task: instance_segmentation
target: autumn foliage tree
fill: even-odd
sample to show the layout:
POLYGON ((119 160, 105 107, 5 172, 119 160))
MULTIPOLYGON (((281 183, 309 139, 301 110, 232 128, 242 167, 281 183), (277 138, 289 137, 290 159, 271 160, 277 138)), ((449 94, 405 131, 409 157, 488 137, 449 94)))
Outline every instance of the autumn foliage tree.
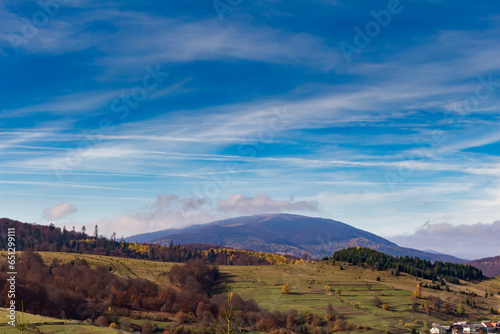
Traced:
POLYGON ((326 309, 325 320, 332 321, 330 320, 335 320, 336 314, 336 313, 331 303, 329 303, 326 309))
POLYGON ((422 297, 422 289, 420 283, 419 284, 418 283, 414 292, 414 298, 419 299, 422 297))
POLYGON ((464 302, 460 302, 457 309, 457 313, 461 316, 465 313, 465 309, 463 303, 464 302))

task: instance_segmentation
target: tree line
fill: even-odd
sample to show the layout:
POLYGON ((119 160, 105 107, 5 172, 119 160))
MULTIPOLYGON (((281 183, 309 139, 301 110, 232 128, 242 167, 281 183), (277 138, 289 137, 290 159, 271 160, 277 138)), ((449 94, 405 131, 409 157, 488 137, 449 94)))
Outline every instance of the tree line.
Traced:
POLYGON ((394 275, 398 276, 400 272, 406 273, 410 275, 435 281, 435 280, 442 279, 452 283, 458 283, 459 279, 470 281, 481 281, 484 277, 482 271, 470 265, 466 265, 447 262, 444 263, 439 261, 432 262, 428 260, 423 260, 416 257, 395 257, 367 248, 354 247, 338 251, 334 253, 331 259, 335 261, 347 262, 352 265, 363 266, 367 266, 380 271, 391 269, 393 270, 394 275))
POLYGON ((201 259, 217 265, 262 265, 292 263, 299 261, 297 257, 244 250, 237 250, 219 246, 195 244, 191 245, 175 245, 171 242, 169 246, 163 246, 155 244, 140 244, 116 240, 116 235, 110 239, 99 236, 97 224, 91 237, 83 228, 81 231, 62 229, 53 225, 39 225, 20 222, 3 218, 0 221, 0 228, 2 235, 0 239, 0 249, 6 249, 7 228, 15 226, 17 247, 18 251, 26 250, 60 252, 113 256, 158 261, 183 263, 193 259, 201 259))

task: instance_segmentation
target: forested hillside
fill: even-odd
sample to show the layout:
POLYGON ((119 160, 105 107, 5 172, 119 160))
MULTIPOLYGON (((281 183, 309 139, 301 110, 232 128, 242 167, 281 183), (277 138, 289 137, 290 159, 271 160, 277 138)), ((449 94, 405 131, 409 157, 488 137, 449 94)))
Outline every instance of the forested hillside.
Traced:
POLYGON ((336 261, 342 261, 354 265, 371 267, 378 270, 383 270, 392 269, 396 277, 401 272, 407 273, 414 276, 432 280, 444 279, 452 283, 457 283, 458 279, 474 281, 479 281, 484 277, 482 271, 470 265, 464 265, 447 262, 445 263, 437 261, 433 263, 430 261, 412 257, 393 257, 368 248, 355 247, 338 251, 334 253, 332 259, 336 261))
POLYGON ((468 262, 467 263, 482 270, 485 275, 489 277, 494 277, 500 275, 500 256, 495 256, 497 257, 491 257, 479 259, 468 262))
POLYGON ((0 222, 0 228, 2 235, 0 239, 0 249, 6 248, 7 228, 14 227, 16 231, 17 251, 28 249, 36 251, 46 251, 76 253, 81 253, 143 259, 171 262, 185 262, 191 259, 201 259, 214 264, 235 265, 263 265, 295 262, 299 258, 291 256, 286 257, 274 254, 244 250, 240 250, 210 245, 195 244, 183 246, 170 243, 169 247, 155 244, 141 244, 107 239, 101 236, 90 236, 84 232, 78 232, 71 230, 61 229, 52 225, 39 225, 24 223, 3 218, 0 222))

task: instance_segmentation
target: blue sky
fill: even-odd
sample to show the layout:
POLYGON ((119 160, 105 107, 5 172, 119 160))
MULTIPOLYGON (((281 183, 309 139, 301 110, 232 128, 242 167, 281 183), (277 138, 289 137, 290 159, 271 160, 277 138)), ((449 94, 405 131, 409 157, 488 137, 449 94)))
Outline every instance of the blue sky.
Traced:
POLYGON ((499 126, 500 58, 500 4, 489 1, 355 1, 315 0, 305 3, 285 1, 71 1, 7 1, 0 4, 0 72, 2 81, 0 119, 0 216, 45 224, 51 222, 67 228, 98 225, 102 234, 128 235, 247 214, 267 212, 290 212, 336 219, 409 246, 446 252, 467 258, 500 255, 500 246, 492 235, 500 233, 500 140, 499 126), (456 247, 466 241, 471 248, 456 247))

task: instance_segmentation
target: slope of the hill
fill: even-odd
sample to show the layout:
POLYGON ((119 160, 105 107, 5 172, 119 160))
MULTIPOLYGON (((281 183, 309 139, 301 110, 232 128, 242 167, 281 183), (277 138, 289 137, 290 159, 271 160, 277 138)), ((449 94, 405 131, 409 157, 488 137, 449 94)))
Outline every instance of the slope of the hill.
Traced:
MULTIPOLYGON (((497 293, 500 289, 500 278, 490 279, 477 283, 463 281, 459 284, 447 283, 449 290, 429 288, 433 285, 432 280, 419 279, 417 283, 415 277, 402 273, 398 276, 392 275, 391 270, 381 271, 329 260, 312 263, 300 263, 285 265, 244 267, 236 266, 219 266, 222 277, 228 278, 227 285, 235 295, 241 296, 244 300, 253 299, 263 308, 270 312, 278 311, 285 312, 293 308, 300 315, 314 314, 320 317, 326 329, 325 314, 328 310, 328 304, 333 305, 333 311, 349 323, 356 326, 350 333, 377 334, 388 331, 395 334, 409 333, 410 329, 405 324, 413 326, 422 333, 429 333, 429 327, 432 322, 445 322, 466 319, 470 316, 483 320, 492 320, 495 316, 490 313, 490 309, 499 307, 497 293), (423 298, 414 299, 416 284, 421 282, 423 298), (455 311, 462 300, 466 314, 461 317, 455 311), (291 287, 291 292, 287 294, 282 293, 282 287, 285 283, 291 287), (466 299, 477 306, 473 309, 465 303, 466 299), (484 298, 483 295, 493 293, 493 297, 484 298)), ((61 264, 75 263, 77 258, 85 259, 93 269, 102 266, 114 268, 111 272, 121 277, 145 279, 165 287, 175 287, 167 273, 174 267, 174 263, 165 263, 142 260, 82 254, 52 253, 44 252, 40 254, 47 265, 53 263, 54 258, 60 259, 61 264)), ((177 326, 175 313, 153 312, 149 313, 132 311, 129 316, 119 317, 119 325, 128 318, 133 325, 149 320, 163 330, 173 325, 177 326), (157 315, 165 318, 159 321, 154 321, 157 315)), ((61 325, 62 329, 41 327, 42 332, 76 333, 79 329, 68 326, 68 331, 61 325)), ((93 327, 97 332, 102 327, 93 327)), ((5 325, 0 332, 7 330, 5 325)), ((199 327, 190 328, 200 331, 199 327)))
POLYGON ((5 218, 0 218, 0 249, 7 249, 8 229, 15 229, 16 251, 20 251, 30 249, 36 251, 47 252, 84 253, 98 255, 109 255, 130 258, 138 258, 158 261, 179 262, 184 262, 194 258, 202 259, 214 264, 239 265, 260 265, 284 263, 293 263, 298 257, 289 256, 285 257, 278 254, 257 252, 250 250, 235 249, 214 245, 195 243, 183 245, 171 245, 165 246, 154 244, 141 244, 111 240, 103 237, 96 238, 83 233, 65 230, 53 225, 42 225, 25 223, 5 218))
POLYGON ((467 264, 469 264, 477 268, 482 270, 484 274, 485 275, 489 277, 494 277, 500 275, 500 256, 495 256, 497 257, 492 257, 479 259, 467 262, 467 264))
POLYGON ((194 230, 205 225, 193 225, 188 227, 176 229, 176 228, 162 230, 153 232, 137 234, 129 237, 125 237, 125 241, 129 242, 140 243, 146 243, 163 237, 169 235, 181 233, 189 231, 194 230))
MULTIPOLYGON (((263 214, 257 215, 240 217, 219 221, 186 230, 165 230, 166 234, 162 237, 148 241, 158 242, 166 246, 171 242, 176 244, 197 243, 204 243, 227 246, 233 248, 278 253, 287 253, 302 256, 305 252, 316 257, 331 256, 334 251, 355 246, 367 247, 394 256, 412 256, 433 261, 463 263, 467 261, 452 256, 427 252, 401 247, 385 239, 374 234, 334 220, 287 214, 263 214)), ((133 235, 129 240, 135 240, 133 235)))

